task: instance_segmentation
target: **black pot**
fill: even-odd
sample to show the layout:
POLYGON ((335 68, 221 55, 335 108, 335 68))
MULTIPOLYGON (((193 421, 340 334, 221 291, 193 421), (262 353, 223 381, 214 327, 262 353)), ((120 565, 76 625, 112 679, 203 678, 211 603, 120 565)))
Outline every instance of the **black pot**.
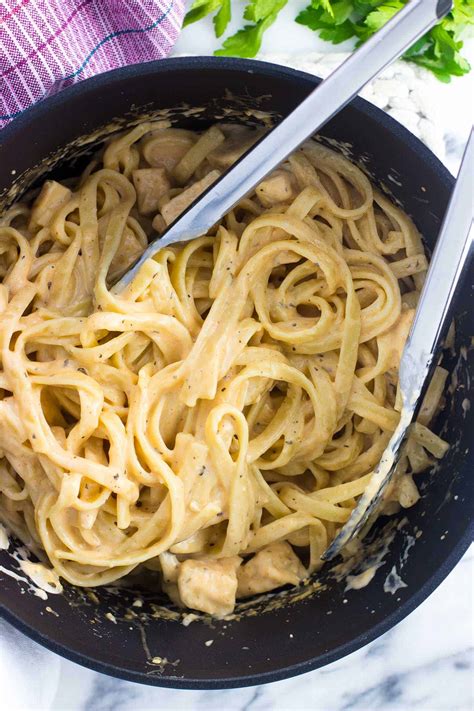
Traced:
MULTIPOLYGON (((152 590, 94 589, 94 594, 66 585, 64 592, 45 601, 28 592, 27 584, 0 573, 0 598, 5 618, 34 640, 78 663, 132 681, 182 688, 225 688, 273 681, 313 669, 345 656, 388 630, 420 604, 450 572, 472 540, 473 456, 471 449, 474 410, 467 407, 469 375, 474 376, 474 361, 466 349, 474 332, 472 295, 469 284, 460 292, 456 310, 456 355, 448 359, 448 366, 458 374, 435 427, 454 445, 434 472, 419 476, 423 496, 416 506, 390 519, 380 520, 373 535, 372 553, 382 546, 382 529, 390 531, 384 562, 367 588, 345 592, 345 581, 334 579, 334 565, 323 571, 311 589, 281 592, 239 607, 236 620, 216 622, 203 615, 185 627, 176 611, 156 604, 167 605, 152 590), (384 582, 394 566, 406 585, 394 594, 384 591, 384 582)), ((79 136, 90 134, 114 119, 142 111, 187 105, 206 108, 202 114, 192 116, 182 108, 174 112, 180 125, 196 128, 224 115, 224 108, 246 120, 253 120, 245 111, 250 107, 284 116, 313 89, 318 80, 306 74, 260 62, 207 58, 168 60, 125 68, 86 81, 40 103, 21 116, 0 134, 0 191, 10 189, 14 179, 22 188, 39 176, 33 168, 49 156, 56 175, 79 171, 79 166, 66 162, 54 169, 57 156, 75 152, 67 146, 79 136)), ((361 99, 356 99, 320 132, 323 137, 340 142, 383 188, 389 190, 416 222, 430 248, 434 244, 454 180, 429 150, 398 123, 361 99)), ((0 565, 19 573, 11 554, 14 544, 0 555, 0 565)))

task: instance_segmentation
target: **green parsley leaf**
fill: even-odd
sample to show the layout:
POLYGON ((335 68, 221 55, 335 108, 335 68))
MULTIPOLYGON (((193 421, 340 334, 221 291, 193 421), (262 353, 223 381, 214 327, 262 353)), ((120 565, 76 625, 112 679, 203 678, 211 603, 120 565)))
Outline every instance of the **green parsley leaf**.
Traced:
POLYGON ((222 3, 220 9, 213 19, 214 28, 216 37, 221 37, 224 33, 231 19, 231 0, 222 0, 222 3))
POLYGON ((337 2, 333 2, 329 9, 327 7, 327 2, 322 2, 319 0, 313 0, 312 4, 300 13, 299 18, 304 13, 311 10, 313 11, 319 22, 325 25, 338 25, 344 23, 350 16, 353 11, 353 5, 351 0, 338 0, 337 2))
POLYGON ((404 57, 406 59, 410 57, 418 54, 425 50, 430 41, 428 33, 420 38, 417 42, 405 52, 404 57))
POLYGON ((474 34, 474 2, 471 0, 454 0, 454 6, 451 12, 441 23, 446 30, 453 33, 453 36, 457 39, 462 35, 463 38, 472 37, 474 34))
POLYGON ((319 35, 323 40, 331 42, 333 44, 339 44, 349 39, 354 36, 354 31, 353 24, 349 21, 344 22, 344 23, 333 28, 329 27, 325 27, 321 28, 319 35))
POLYGON ((445 58, 433 58, 427 55, 422 55, 413 57, 408 60, 431 71, 439 80, 446 83, 450 82, 452 76, 461 76, 470 71, 470 64, 463 58, 461 58, 457 61, 450 60, 445 58))
POLYGON ((194 0, 183 21, 183 28, 203 18, 217 9, 221 6, 223 0, 194 0))
POLYGON ((297 23, 310 27, 311 29, 319 31, 319 35, 323 40, 338 44, 354 36, 354 27, 351 21, 346 20, 339 24, 328 22, 327 19, 328 14, 324 11, 320 9, 315 9, 312 7, 308 7, 300 13, 296 19, 297 23))
POLYGON ((245 26, 235 34, 226 39, 221 49, 213 53, 218 56, 236 56, 248 58, 255 57, 260 49, 264 32, 274 23, 280 11, 286 4, 288 0, 250 0, 245 9, 244 15, 245 19, 254 20, 255 24, 245 26))
POLYGON ((471 67, 465 58, 460 55, 458 50, 462 48, 462 42, 454 39, 453 35, 444 28, 442 24, 435 27, 423 38, 425 45, 421 45, 419 53, 415 51, 415 47, 411 48, 404 58, 431 71, 440 80, 444 82, 449 82, 452 76, 461 76, 469 72, 471 67))
POLYGON ((281 7, 276 7, 281 4, 273 0, 250 0, 245 9, 244 14, 244 19, 256 23, 267 18, 275 12, 278 12, 281 7))
POLYGON ((226 39, 221 49, 213 53, 218 56, 237 56, 247 58, 255 57, 261 47, 262 37, 264 32, 274 21, 277 18, 272 16, 253 25, 247 25, 230 37, 226 39))
POLYGON ((332 3, 332 13, 325 11, 322 17, 323 21, 328 22, 333 21, 335 25, 339 25, 344 23, 351 15, 353 11, 353 3, 349 0, 340 0, 332 3))
POLYGON ((395 0, 392 2, 384 3, 368 14, 364 21, 365 26, 374 32, 378 30, 390 20, 405 4, 399 0, 395 0))
POLYGON ((354 11, 363 18, 374 8, 381 4, 381 0, 353 0, 354 11))
POLYGON ((315 9, 320 8, 324 11, 328 13, 331 17, 334 17, 334 14, 333 9, 331 4, 331 0, 312 0, 311 6, 315 9))
POLYGON ((300 12, 296 18, 296 22, 300 24, 308 27, 312 30, 316 31, 320 29, 326 24, 321 21, 322 10, 309 6, 300 12))

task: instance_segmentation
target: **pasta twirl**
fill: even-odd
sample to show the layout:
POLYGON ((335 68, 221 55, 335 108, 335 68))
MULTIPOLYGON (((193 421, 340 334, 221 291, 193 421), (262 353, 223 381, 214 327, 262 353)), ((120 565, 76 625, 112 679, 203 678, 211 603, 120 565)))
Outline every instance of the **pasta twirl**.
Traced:
MULTIPOLYGON (((293 155, 208 234, 188 244, 164 249, 146 263, 130 286, 117 296, 109 286, 142 252, 153 229, 161 231, 260 134, 251 129, 223 124, 200 135, 160 123, 145 123, 111 141, 80 178, 66 186, 49 180, 32 200, 14 205, 0 217, 0 518, 18 535, 44 552, 59 575, 76 586, 109 584, 142 565, 161 571, 163 588, 175 602, 219 616, 231 612, 237 598, 296 583, 321 566, 320 554, 349 517, 398 422, 397 370, 427 264, 419 234, 408 216, 375 189, 366 176, 345 158, 312 140, 293 155)), ((447 445, 428 429, 447 375, 439 368, 401 464, 403 472, 387 494, 386 511, 414 504, 419 496, 412 477, 446 452, 447 445)))

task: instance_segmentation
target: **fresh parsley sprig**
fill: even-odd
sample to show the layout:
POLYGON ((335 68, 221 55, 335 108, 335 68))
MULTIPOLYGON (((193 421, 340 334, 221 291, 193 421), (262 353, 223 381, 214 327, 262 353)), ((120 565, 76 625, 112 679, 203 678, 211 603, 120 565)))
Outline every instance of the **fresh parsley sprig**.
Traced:
MULTIPOLYGON (((265 31, 276 19, 280 11, 286 4, 288 0, 250 0, 244 9, 243 18, 251 22, 224 41, 223 47, 214 53, 218 55, 248 57, 254 57, 260 49, 263 35, 265 31)), ((213 19, 216 37, 220 37, 225 31, 231 19, 231 0, 194 0, 184 20, 183 28, 218 10, 213 19)))
MULTIPOLYGON (((310 4, 297 16, 296 22, 318 33, 321 39, 336 44, 355 37, 358 45, 364 42, 406 4, 409 0, 311 0, 310 4)), ((460 76, 470 71, 470 65, 461 54, 464 38, 474 31, 474 0, 454 0, 453 10, 404 54, 403 58, 426 68, 442 81, 449 82, 452 76, 460 76)), ((249 0, 244 10, 243 19, 249 23, 224 40, 223 45, 215 54, 228 56, 253 57, 259 52, 264 32, 273 24, 287 0, 249 0)), ((213 20, 216 37, 224 35, 231 19, 232 5, 231 0, 194 0, 184 20, 184 27, 214 13, 213 20)))

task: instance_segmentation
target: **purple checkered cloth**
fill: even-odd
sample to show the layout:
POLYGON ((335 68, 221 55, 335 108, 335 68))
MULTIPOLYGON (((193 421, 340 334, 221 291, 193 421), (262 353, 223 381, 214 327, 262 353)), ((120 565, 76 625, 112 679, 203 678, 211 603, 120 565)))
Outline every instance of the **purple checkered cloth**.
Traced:
POLYGON ((0 0, 0 128, 20 114, 32 104, 80 80, 121 66, 163 58, 169 53, 178 36, 183 19, 185 0, 0 0))

